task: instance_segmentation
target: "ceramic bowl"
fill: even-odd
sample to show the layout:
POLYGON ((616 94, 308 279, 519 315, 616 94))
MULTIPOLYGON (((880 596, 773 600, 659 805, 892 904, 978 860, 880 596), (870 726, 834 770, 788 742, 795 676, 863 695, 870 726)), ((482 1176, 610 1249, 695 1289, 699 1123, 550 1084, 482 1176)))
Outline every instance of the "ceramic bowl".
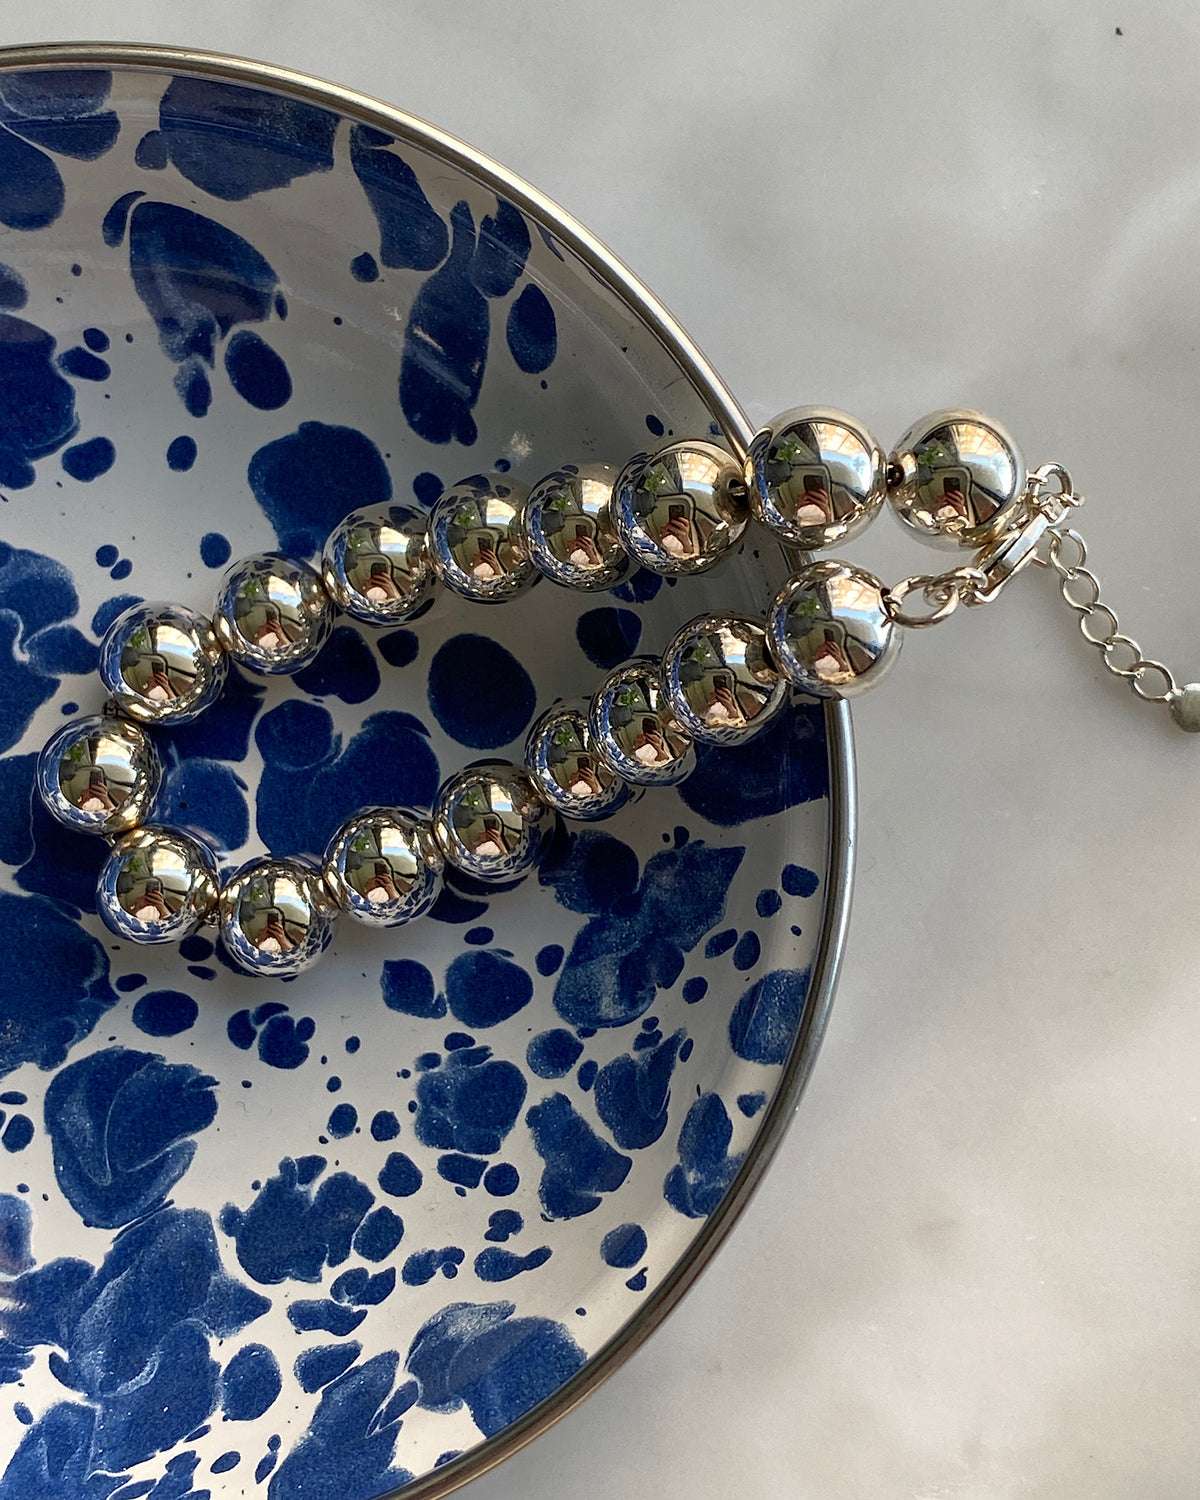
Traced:
MULTIPOLYGON (((0 1274, 0 1376, 11 1388, 0 1418, 1 1496, 178 1493, 342 1500, 446 1494, 570 1408, 654 1328, 718 1245, 778 1142, 822 1035, 847 908, 852 798, 845 710, 798 699, 768 736, 737 750, 704 750, 689 782, 647 795, 603 825, 564 825, 538 876, 511 890, 452 881, 429 919, 397 931, 342 928, 320 966, 287 985, 232 972, 206 935, 165 950, 117 943, 94 915, 102 842, 61 831, 30 796, 37 749, 66 717, 101 707, 96 648, 108 621, 138 597, 209 607, 228 560, 271 548, 308 557, 350 509, 393 499, 427 509, 448 485, 482 471, 529 483, 567 461, 622 461, 661 438, 703 436, 742 454, 750 434, 734 402, 680 330, 622 266, 560 210, 477 153, 399 111, 275 68, 147 48, 66 47, 0 54, 0 478, 4 523, 0 563, 0 915, 0 1274)), ((673 586, 642 572, 606 596, 543 584, 498 609, 441 595, 422 618, 377 633, 342 620, 314 665, 282 681, 235 673, 216 709, 156 739, 167 769, 161 820, 203 832, 229 869, 260 853, 319 854, 339 820, 364 803, 429 806, 439 779, 479 758, 517 758, 532 717, 637 651, 659 652, 685 618, 720 606, 759 612, 786 567, 762 532, 720 569, 673 586)))

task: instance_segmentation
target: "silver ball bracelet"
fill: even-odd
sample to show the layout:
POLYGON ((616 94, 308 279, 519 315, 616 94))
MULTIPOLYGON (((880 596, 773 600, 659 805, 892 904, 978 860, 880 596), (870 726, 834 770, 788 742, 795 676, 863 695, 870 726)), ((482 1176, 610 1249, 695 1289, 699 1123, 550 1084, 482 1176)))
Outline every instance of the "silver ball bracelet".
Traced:
POLYGON ((289 979, 313 964, 330 942, 339 913, 373 927, 397 927, 426 913, 437 898, 445 865, 485 883, 514 882, 538 865, 560 815, 586 822, 608 817, 650 786, 676 785, 693 770, 696 743, 737 746, 771 725, 795 689, 821 698, 854 697, 881 680, 898 656, 904 631, 939 624, 958 607, 990 603, 1029 562, 1055 569, 1085 637, 1142 699, 1166 703, 1180 728, 1200 731, 1200 685, 1177 686, 1167 667, 1142 655, 1100 596, 1080 537, 1061 524, 1082 501, 1060 464, 1027 471, 1014 441, 1001 425, 970 410, 940 410, 912 426, 888 457, 866 428, 838 410, 805 406, 785 412, 757 434, 742 462, 712 442, 687 440, 635 456, 619 472, 605 465, 564 466, 529 488, 504 476, 474 476, 451 487, 427 514, 399 505, 352 512, 328 536, 319 567, 272 552, 249 556, 227 570, 210 619, 180 604, 138 603, 112 622, 101 645, 99 673, 109 698, 102 714, 73 720, 52 736, 39 757, 37 783, 46 807, 61 824, 112 843, 98 882, 98 912, 115 936, 143 945, 181 941, 202 924, 216 924, 229 959, 248 974, 289 979), (524 765, 487 761, 455 774, 440 787, 432 810, 364 807, 338 828, 319 865, 301 857, 255 859, 222 881, 214 852, 190 834, 153 822, 162 766, 146 727, 183 725, 220 697, 230 661, 259 674, 291 674, 311 663, 329 637, 336 609, 371 627, 391 627, 418 614, 439 584, 473 603, 501 604, 545 577, 564 587, 611 590, 637 565, 673 578, 706 572, 739 545, 752 515, 787 548, 809 553, 849 540, 875 519, 886 499, 900 521, 926 543, 974 551, 972 564, 907 578, 890 588, 864 569, 835 560, 802 562, 780 589, 761 623, 742 615, 707 613, 683 625, 660 658, 638 657, 612 670, 589 701, 557 702, 528 731, 524 765))

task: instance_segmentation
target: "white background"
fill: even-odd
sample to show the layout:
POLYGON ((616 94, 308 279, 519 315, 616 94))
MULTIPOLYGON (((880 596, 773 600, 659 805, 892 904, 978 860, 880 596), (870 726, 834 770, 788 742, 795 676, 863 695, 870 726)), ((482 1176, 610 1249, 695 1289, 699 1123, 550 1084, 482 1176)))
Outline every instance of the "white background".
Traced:
MULTIPOLYGON (((1044 574, 1031 574, 994 605, 911 639, 893 677, 855 710, 862 803, 857 903, 837 1006, 812 1086, 767 1182, 706 1278, 648 1346, 580 1411, 467 1492, 472 1500, 727 1500, 1010 1500, 1175 1500, 1200 1494, 1200 1232, 1200 1007, 1196 1006, 1200 745, 1104 676, 1044 574)), ((953 402, 989 409, 1014 429, 1031 463, 1061 459, 1090 500, 1079 522, 1123 625, 1186 678, 1200 675, 1195 578, 1200 567, 1200 11, 1191 0, 1063 0, 1030 5, 828 0, 371 3, 367 0, 210 0, 93 4, 0 1, 3 41, 100 38, 205 47, 287 64, 385 98, 466 138, 562 202, 627 261, 689 329, 755 421, 798 402, 829 402, 858 413, 888 443, 920 413, 953 402)), ((892 578, 942 565, 885 518, 849 555, 892 578)))

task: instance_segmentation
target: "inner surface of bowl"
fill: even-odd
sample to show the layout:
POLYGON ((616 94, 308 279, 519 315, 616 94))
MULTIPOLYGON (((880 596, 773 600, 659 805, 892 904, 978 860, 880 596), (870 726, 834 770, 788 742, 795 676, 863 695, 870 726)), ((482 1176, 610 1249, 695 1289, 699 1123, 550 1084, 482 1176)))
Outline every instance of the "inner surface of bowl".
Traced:
MULTIPOLYGON (((233 973, 206 936, 163 950, 115 943, 94 915, 102 843, 64 833, 30 797, 36 751, 67 716, 101 709, 96 646, 109 620, 138 597, 209 608, 226 561, 264 549, 310 556, 349 509, 394 499, 427 508, 449 483, 484 470, 530 483, 561 463, 624 459, 670 435, 722 439, 722 412, 679 354, 564 225, 421 134, 306 92, 180 70, 0 68, 0 617, 1 1103, 0 1378, 14 1384, 1 1420, 5 1496, 139 1494, 168 1473, 217 1493, 368 1500, 445 1466, 447 1488, 532 1410, 587 1374, 697 1252, 709 1219, 744 1181, 796 1050, 823 931, 837 918, 827 898, 831 812, 825 719, 820 706, 797 701, 776 729, 740 751, 701 750, 697 772, 678 790, 653 791, 602 826, 567 825, 538 876, 510 891, 451 881, 430 919, 388 933, 342 925, 321 966, 285 987, 233 973)), ((576 594, 545 583, 500 609, 442 596, 412 625, 375 634, 343 620, 314 666, 282 682, 235 674, 219 705, 192 726, 156 735, 167 771, 160 820, 202 831, 229 870, 260 852, 319 855, 337 823, 365 803, 429 806, 440 779, 481 757, 519 760, 528 723, 557 698, 585 695, 627 655, 660 651, 682 621, 711 607, 759 613, 783 565, 761 533, 715 573, 669 586, 643 573, 609 595, 576 594)))

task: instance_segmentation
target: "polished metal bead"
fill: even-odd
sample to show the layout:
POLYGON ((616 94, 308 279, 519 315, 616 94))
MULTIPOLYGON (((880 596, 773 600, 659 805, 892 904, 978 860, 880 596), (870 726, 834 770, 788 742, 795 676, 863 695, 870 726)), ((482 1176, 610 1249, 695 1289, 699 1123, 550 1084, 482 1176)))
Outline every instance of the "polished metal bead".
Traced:
POLYGON ((634 658, 608 675, 592 698, 589 711, 589 729, 598 754, 614 773, 638 786, 664 786, 678 784, 690 774, 696 764, 692 737, 675 717, 659 679, 659 662, 652 657, 634 658))
POLYGON ((777 671, 768 656, 765 632, 760 624, 744 616, 709 614, 690 621, 675 636, 663 656, 661 674, 669 703, 679 723, 698 741, 726 746, 744 743, 766 728, 784 708, 789 696, 789 684, 777 671))
POLYGON ((147 724, 180 725, 199 716, 219 697, 227 677, 227 659, 208 617, 173 603, 142 603, 125 610, 110 626, 100 646, 99 670, 101 679, 122 714, 147 724))
POLYGON ((110 835, 133 828, 147 819, 161 782, 161 764, 151 740, 138 725, 116 717, 94 716, 72 721, 53 735, 40 754, 37 767, 37 784, 46 807, 59 822, 74 831, 110 835))
POLYGON ((525 504, 524 523, 530 556, 543 574, 557 584, 583 590, 607 590, 620 583, 631 567, 631 560, 616 531, 612 516, 612 494, 616 471, 606 464, 567 466, 548 475, 534 485, 525 504))
POLYGON ((214 609, 214 626, 218 639, 235 662, 256 672, 275 675, 296 672, 313 660, 329 637, 333 619, 333 607, 318 574, 305 563, 276 553, 262 553, 240 560, 227 571, 214 609))
POLYGON ((834 560, 815 562, 800 569, 782 588, 767 615, 766 632, 774 662, 796 687, 820 697, 847 698, 860 694, 880 681, 898 657, 903 636, 884 608, 882 582, 868 572, 834 560))
POLYGON ((741 539, 749 517, 747 489, 741 467, 724 449, 703 441, 676 442, 651 455, 639 454, 624 467, 614 484, 613 515, 618 534, 634 561, 656 573, 673 576, 696 575, 714 566, 741 539))
POLYGON ((219 929, 227 955, 246 973, 266 977, 290 978, 313 966, 330 942, 336 926, 336 909, 318 870, 305 860, 293 859, 258 859, 244 866, 222 888, 219 898, 219 929))
POLYGON ((331 840, 323 861, 324 880, 340 910, 364 924, 380 928, 399 926, 427 913, 440 892, 444 860, 428 821, 409 809, 380 807, 363 808, 344 823, 331 840))
POLYGON ((783 540, 806 550, 816 550, 845 541, 862 531, 880 511, 887 493, 887 467, 882 447, 866 428, 842 411, 809 405, 782 413, 752 439, 745 467, 752 508, 757 519, 783 540))
POLYGON ((448 589, 474 602, 503 603, 534 584, 542 577, 529 555, 522 514, 528 488, 506 477, 477 475, 453 485, 434 506, 429 521, 430 556, 435 572, 448 589))
POLYGON ((448 780, 439 791, 433 817, 434 832, 446 860, 452 867, 485 882, 503 882, 520 878, 539 862, 555 826, 555 814, 539 796, 533 781, 524 769, 504 762, 488 762, 464 770, 448 780))
POLYGON ((333 602, 352 618, 378 627, 407 620, 433 595, 435 579, 429 554, 427 520, 421 512, 403 505, 393 504, 351 513, 330 534, 323 550, 322 579, 333 602))
POLYGON ((526 766, 544 800, 566 817, 590 821, 610 816, 639 794, 598 756, 591 737, 585 701, 558 703, 538 719, 528 733, 525 752, 526 766))
POLYGON ((118 937, 140 944, 179 942, 215 914, 218 892, 217 862, 212 852, 196 840, 171 828, 145 825, 124 835, 116 842, 100 872, 97 890, 97 909, 106 926, 118 937))
POLYGON ((1026 491, 1028 477, 1024 461, 1012 437, 1000 424, 972 410, 947 409, 936 412, 914 424, 899 440, 889 458, 891 473, 890 503, 899 519, 925 541, 937 546, 978 548, 1000 536, 1010 524, 1026 491))

